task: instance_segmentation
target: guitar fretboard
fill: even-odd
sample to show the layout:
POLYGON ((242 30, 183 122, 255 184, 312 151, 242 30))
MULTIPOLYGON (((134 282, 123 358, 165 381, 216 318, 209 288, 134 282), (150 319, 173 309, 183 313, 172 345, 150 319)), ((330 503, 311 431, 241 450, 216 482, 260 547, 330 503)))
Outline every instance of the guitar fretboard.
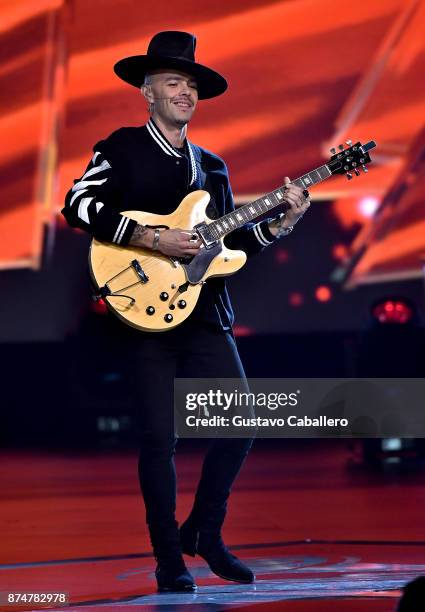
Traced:
MULTIPOLYGON (((238 228, 243 226, 250 221, 257 218, 267 212, 280 205, 286 208, 284 199, 285 186, 282 186, 256 200, 244 205, 216 220, 211 222, 208 227, 215 240, 223 237, 238 228)), ((292 183, 303 189, 307 189, 333 175, 326 164, 296 179, 292 183)))

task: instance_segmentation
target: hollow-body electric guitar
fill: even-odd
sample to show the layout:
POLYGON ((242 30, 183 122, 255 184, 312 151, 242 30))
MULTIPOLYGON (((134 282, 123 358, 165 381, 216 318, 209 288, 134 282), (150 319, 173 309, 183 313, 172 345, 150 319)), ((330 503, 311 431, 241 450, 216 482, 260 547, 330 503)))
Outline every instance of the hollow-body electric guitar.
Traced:
MULTIPOLYGON (((153 227, 190 229, 200 237, 201 245, 199 252, 191 258, 168 257, 157 251, 135 247, 122 247, 93 239, 89 256, 89 267, 95 287, 95 299, 103 299, 111 311, 129 325, 145 331, 164 331, 174 328, 185 320, 195 308, 202 286, 208 278, 234 274, 245 264, 247 257, 244 251, 228 249, 222 240, 234 230, 257 218, 280 205, 285 209, 284 187, 280 187, 258 199, 240 207, 218 219, 212 220, 205 214, 210 198, 208 192, 200 190, 188 194, 173 213, 164 216, 140 211, 126 211, 121 213, 141 224, 153 227)), ((346 174, 350 180, 352 173, 360 174, 360 168, 367 172, 366 165, 371 161, 368 151, 377 145, 373 140, 365 144, 347 142, 347 148, 340 144, 337 150, 331 149, 332 155, 327 163, 293 181, 299 187, 306 189, 336 174, 346 174)))

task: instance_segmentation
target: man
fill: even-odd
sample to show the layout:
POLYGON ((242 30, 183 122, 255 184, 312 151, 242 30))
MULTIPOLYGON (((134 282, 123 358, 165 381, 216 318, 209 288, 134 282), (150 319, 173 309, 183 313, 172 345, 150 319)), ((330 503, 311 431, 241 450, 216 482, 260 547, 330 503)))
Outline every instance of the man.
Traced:
MULTIPOLYGON (((126 210, 142 210, 166 215, 175 210, 186 194, 197 189, 206 189, 212 196, 207 212, 212 217, 218 217, 234 209, 226 166, 220 157, 186 140, 187 127, 199 100, 218 96, 227 89, 226 80, 216 72, 195 62, 195 36, 184 32, 160 32, 151 39, 146 55, 124 58, 115 65, 115 71, 120 78, 141 90, 149 106, 150 119, 145 126, 119 129, 95 145, 93 158, 81 179, 77 180, 67 195, 63 213, 69 224, 88 231, 99 240, 156 250, 168 256, 196 256, 201 242, 193 237, 190 227, 158 231, 139 224, 120 213, 126 210)), ((156 574, 159 591, 192 591, 196 586, 184 563, 182 552, 203 557, 215 573, 225 579, 246 583, 254 581, 253 571, 228 551, 221 537, 221 528, 225 517, 231 486, 252 443, 252 439, 217 439, 212 442, 204 461, 192 511, 180 530, 175 519, 176 485, 174 458, 176 441, 173 418, 173 382, 176 375, 204 378, 245 378, 232 332, 233 312, 223 279, 210 279, 203 288, 197 306, 185 322, 165 333, 127 332, 137 336, 137 381, 140 386, 142 435, 139 465, 139 478, 146 509, 146 519, 157 563, 156 574)), ((289 207, 286 214, 235 230, 226 239, 227 247, 244 249, 250 256, 273 243, 277 236, 288 234, 309 206, 308 196, 286 179, 285 199, 289 207)), ((121 330, 131 330, 118 321, 121 330)))

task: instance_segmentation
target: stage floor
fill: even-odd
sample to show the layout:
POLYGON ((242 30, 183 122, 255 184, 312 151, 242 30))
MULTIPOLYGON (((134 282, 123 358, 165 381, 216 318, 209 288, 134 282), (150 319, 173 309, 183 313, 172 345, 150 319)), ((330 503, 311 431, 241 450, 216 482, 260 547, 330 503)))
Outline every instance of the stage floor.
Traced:
MULTIPOLYGON (((273 448, 263 440, 256 443, 234 488, 224 531, 225 542, 254 569, 256 584, 246 586, 223 581, 212 574, 200 557, 186 559, 199 587, 195 594, 156 594, 153 559, 144 525, 144 507, 139 493, 137 477, 137 455, 133 452, 105 451, 89 453, 75 452, 33 452, 3 451, 0 455, 2 471, 0 591, 68 592, 71 604, 67 609, 81 612, 88 610, 135 611, 139 609, 172 609, 191 604, 193 610, 212 608, 289 610, 293 612, 318 611, 394 611, 401 586, 425 572, 425 550, 424 515, 425 501, 424 472, 393 473, 371 472, 351 464, 346 441, 299 441, 273 448)), ((182 446, 178 451, 176 460, 179 479, 178 519, 183 520, 189 511, 202 460, 202 450, 182 446)), ((35 610, 35 605, 20 609, 35 610)))

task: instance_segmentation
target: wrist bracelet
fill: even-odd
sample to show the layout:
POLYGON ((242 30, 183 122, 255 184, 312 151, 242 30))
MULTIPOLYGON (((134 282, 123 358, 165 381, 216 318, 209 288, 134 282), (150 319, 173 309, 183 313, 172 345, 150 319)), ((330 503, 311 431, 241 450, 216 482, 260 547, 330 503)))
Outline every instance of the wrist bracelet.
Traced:
POLYGON ((288 235, 293 231, 294 227, 293 225, 287 226, 289 227, 283 228, 281 225, 286 215, 285 213, 280 213, 274 220, 277 222, 279 222, 280 226, 276 235, 276 238, 280 238, 288 235))
POLYGON ((160 230, 158 229, 154 229, 154 238, 152 248, 152 250, 157 250, 159 244, 160 236, 160 230))
POLYGON ((295 226, 291 225, 285 228, 283 228, 281 227, 278 231, 276 238, 280 238, 288 235, 293 231, 294 227, 295 226))

